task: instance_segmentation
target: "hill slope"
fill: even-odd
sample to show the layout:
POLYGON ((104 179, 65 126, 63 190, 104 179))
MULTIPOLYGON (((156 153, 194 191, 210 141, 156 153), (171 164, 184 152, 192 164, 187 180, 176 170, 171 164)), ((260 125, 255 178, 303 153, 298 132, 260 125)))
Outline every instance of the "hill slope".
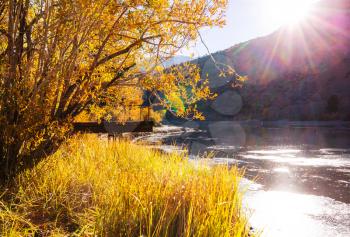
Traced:
POLYGON ((282 28, 270 35, 239 44, 226 50, 213 54, 215 61, 233 66, 240 75, 247 75, 249 79, 242 89, 234 89, 230 85, 233 78, 218 78, 218 71, 210 57, 203 57, 193 61, 201 67, 203 75, 209 75, 211 88, 220 95, 215 101, 203 103, 199 106, 209 120, 233 118, 238 119, 262 119, 271 120, 288 119, 292 120, 339 119, 350 119, 350 0, 323 0, 314 6, 311 15, 297 26, 287 26, 282 28))
POLYGON ((164 67, 168 67, 179 64, 184 63, 191 60, 191 57, 181 55, 177 55, 172 58, 164 62, 163 65, 164 67))

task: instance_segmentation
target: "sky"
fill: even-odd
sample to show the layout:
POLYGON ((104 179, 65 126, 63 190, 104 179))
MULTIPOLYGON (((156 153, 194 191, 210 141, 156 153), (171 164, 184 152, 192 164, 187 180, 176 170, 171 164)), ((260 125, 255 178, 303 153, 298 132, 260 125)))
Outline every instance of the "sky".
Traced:
MULTIPOLYGON (((306 9, 316 0, 230 0, 226 14, 226 26, 222 28, 215 27, 201 30, 201 34, 204 41, 211 53, 228 48, 238 43, 269 34, 275 31, 284 24, 296 23, 293 21, 300 20, 306 13, 306 9)), ((204 55, 208 53, 203 44, 198 40, 193 46, 180 52, 181 55, 183 55, 196 57, 204 55)))

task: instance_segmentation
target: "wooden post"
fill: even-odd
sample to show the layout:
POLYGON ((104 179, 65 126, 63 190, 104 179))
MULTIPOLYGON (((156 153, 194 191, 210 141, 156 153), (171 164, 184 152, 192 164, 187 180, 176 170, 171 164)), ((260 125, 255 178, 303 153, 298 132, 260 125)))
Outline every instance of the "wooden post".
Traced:
POLYGON ((114 138, 114 135, 110 133, 108 133, 108 143, 111 139, 113 142, 114 138))
POLYGON ((142 106, 139 106, 140 112, 140 122, 142 119, 142 106))
POLYGON ((149 122, 150 118, 150 106, 146 107, 148 108, 148 112, 147 119, 149 122))

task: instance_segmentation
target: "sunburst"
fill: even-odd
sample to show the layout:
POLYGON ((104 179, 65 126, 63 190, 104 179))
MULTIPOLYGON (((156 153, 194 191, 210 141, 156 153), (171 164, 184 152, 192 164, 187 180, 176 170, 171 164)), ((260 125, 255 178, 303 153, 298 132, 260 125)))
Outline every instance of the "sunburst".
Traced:
POLYGON ((301 21, 308 16, 310 11, 311 7, 316 0, 267 0, 267 4, 266 8, 268 12, 269 21, 273 24, 277 22, 281 24, 295 24, 301 21))

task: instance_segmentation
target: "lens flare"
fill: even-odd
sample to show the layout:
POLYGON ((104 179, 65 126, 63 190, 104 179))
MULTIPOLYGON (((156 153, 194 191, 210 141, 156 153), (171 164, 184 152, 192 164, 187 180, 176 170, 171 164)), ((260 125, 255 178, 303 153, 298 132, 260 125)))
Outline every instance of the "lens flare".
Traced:
POLYGON ((295 24, 307 17, 312 5, 315 1, 316 0, 268 0, 267 3, 268 15, 270 19, 268 20, 274 25, 276 21, 283 25, 288 24, 295 24))

